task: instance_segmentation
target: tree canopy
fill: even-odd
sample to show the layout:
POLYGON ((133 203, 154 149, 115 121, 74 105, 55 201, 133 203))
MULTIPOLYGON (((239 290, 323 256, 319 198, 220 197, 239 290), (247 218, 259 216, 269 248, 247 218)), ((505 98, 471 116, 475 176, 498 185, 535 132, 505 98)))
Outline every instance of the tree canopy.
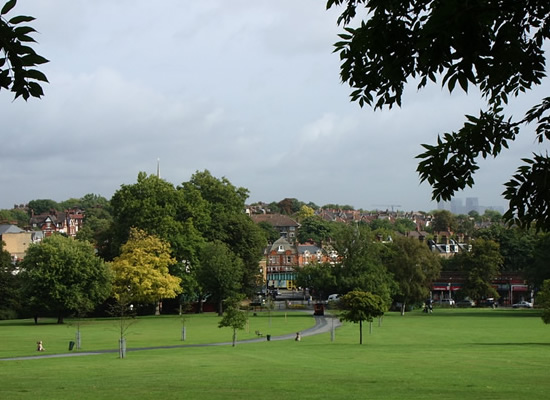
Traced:
MULTIPOLYGON (((425 152, 419 155, 420 162, 417 170, 421 181, 426 181, 433 186, 432 197, 437 200, 449 200, 457 191, 473 186, 479 158, 495 157, 512 142, 527 124, 535 124, 535 139, 541 144, 550 138, 550 97, 545 98, 531 108, 522 118, 515 120, 505 112, 509 97, 515 97, 541 83, 546 74, 545 43, 550 37, 550 3, 546 0, 498 0, 452 1, 420 0, 390 1, 360 0, 327 0, 327 8, 344 5, 344 10, 337 20, 345 29, 335 47, 341 58, 340 73, 342 80, 352 87, 351 98, 361 106, 368 105, 378 109, 400 105, 405 86, 415 81, 419 90, 431 82, 439 82, 451 92, 458 86, 467 93, 469 86, 477 87, 488 106, 476 116, 467 115, 465 124, 459 131, 440 135, 435 145, 424 144, 425 152)), ((550 159, 548 155, 533 154, 532 158, 524 158, 516 173, 505 185, 504 197, 509 201, 509 208, 503 217, 511 223, 526 227, 534 223, 539 230, 550 230, 550 159)))
POLYGON ((481 239, 476 239, 472 244, 472 248, 470 252, 460 252, 447 262, 457 270, 464 271, 465 279, 463 290, 464 295, 474 300, 478 301, 484 298, 499 298, 498 292, 492 285, 491 280, 497 276, 503 263, 503 259, 499 251, 499 245, 496 241, 481 239))
POLYGON ((545 280, 540 290, 537 295, 537 303, 543 310, 541 317, 545 324, 550 324, 550 280, 545 280))
POLYGON ((247 316, 244 312, 240 310, 240 304, 243 299, 242 296, 235 296, 237 297, 232 297, 225 300, 225 311, 223 317, 220 321, 218 325, 219 328, 226 327, 230 327, 233 331, 232 342, 232 346, 235 347, 237 338, 237 329, 242 330, 246 325, 247 320, 247 316))
POLYGON ((169 244, 156 237, 136 228, 132 228, 127 242, 122 246, 121 255, 115 258, 111 265, 113 276, 113 295, 118 300, 122 299, 144 303, 155 303, 165 298, 173 298, 181 291, 180 278, 170 275, 168 267, 176 262, 171 256, 169 244))
POLYGON ((32 244, 28 249, 25 257, 21 264, 21 272, 27 298, 31 307, 38 312, 45 310, 56 313, 58 317, 58 322, 62 323, 67 313, 73 312, 79 314, 83 314, 90 311, 97 305, 107 298, 110 292, 110 276, 108 268, 100 258, 95 255, 94 248, 87 242, 78 241, 58 234, 45 238, 40 244, 32 244))
POLYGON ((4 242, 0 240, 0 293, 3 293, 0 297, 0 319, 9 319, 17 317, 16 311, 20 308, 20 280, 16 271, 16 267, 12 262, 10 253, 4 250, 4 242))
POLYGON ((342 310, 341 315, 341 319, 359 324, 360 328, 360 344, 363 344, 363 321, 372 322, 373 318, 376 317, 382 316, 387 309, 387 307, 383 299, 379 296, 372 293, 358 290, 354 290, 341 297, 339 302, 339 306, 342 310))
POLYGON ((208 242, 201 250, 200 257, 200 265, 197 272, 198 279, 204 290, 209 292, 217 302, 219 315, 223 315, 223 301, 228 298, 235 297, 242 289, 243 264, 242 260, 229 249, 227 245, 220 241, 208 242))
POLYGON ((404 315, 407 304, 418 302, 428 297, 430 292, 431 285, 434 280, 439 277, 440 271, 440 266, 439 257, 430 250, 426 244, 416 239, 404 237, 396 236, 390 246, 390 251, 386 263, 389 271, 393 274, 393 278, 397 284, 398 288, 395 298, 401 303, 401 314, 404 315))
POLYGON ((360 225, 356 227, 344 226, 337 236, 334 246, 341 258, 340 262, 336 265, 342 267, 332 269, 335 275, 339 293, 345 293, 357 289, 363 291, 379 295, 388 306, 391 302, 391 297, 395 289, 395 283, 392 278, 391 274, 383 263, 381 257, 382 253, 387 251, 387 247, 381 243, 375 243, 374 235, 365 227, 360 225))

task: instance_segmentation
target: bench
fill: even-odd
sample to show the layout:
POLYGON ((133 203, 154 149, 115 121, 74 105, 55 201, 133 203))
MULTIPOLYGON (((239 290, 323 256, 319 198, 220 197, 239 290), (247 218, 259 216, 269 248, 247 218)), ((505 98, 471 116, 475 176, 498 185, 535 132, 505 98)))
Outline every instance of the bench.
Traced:
POLYGON ((263 337, 263 334, 258 330, 256 330, 255 333, 258 337, 263 337))

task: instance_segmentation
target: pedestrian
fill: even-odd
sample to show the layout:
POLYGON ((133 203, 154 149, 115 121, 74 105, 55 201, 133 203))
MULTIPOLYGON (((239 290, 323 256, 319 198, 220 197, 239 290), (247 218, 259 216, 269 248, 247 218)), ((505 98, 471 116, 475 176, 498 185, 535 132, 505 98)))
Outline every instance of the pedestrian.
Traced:
POLYGON ((301 341, 301 336, 300 332, 297 332, 296 334, 295 341, 301 341))

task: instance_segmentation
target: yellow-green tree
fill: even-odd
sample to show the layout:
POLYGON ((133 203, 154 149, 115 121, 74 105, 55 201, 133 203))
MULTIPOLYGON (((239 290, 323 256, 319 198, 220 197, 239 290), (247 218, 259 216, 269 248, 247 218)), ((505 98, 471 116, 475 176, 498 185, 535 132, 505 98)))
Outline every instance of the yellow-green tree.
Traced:
POLYGON ((315 213, 314 209, 306 205, 302 205, 300 209, 296 214, 296 219, 300 222, 309 217, 314 217, 315 213))
POLYGON ((176 260, 170 255, 170 245, 153 235, 149 235, 145 232, 136 228, 132 228, 127 242, 122 246, 120 256, 116 257, 111 264, 113 275, 113 295, 119 302, 133 301, 141 303, 157 303, 164 298, 173 298, 181 292, 181 278, 170 275, 169 266, 175 264, 176 260))

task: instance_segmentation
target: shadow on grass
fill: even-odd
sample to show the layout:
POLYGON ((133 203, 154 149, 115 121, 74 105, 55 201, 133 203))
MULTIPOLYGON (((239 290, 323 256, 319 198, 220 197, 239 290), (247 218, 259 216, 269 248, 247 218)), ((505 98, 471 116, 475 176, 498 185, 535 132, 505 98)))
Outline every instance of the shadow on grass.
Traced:
POLYGON ((36 324, 33 319, 22 319, 10 320, 0 321, 0 326, 30 326, 57 325, 57 318, 43 318, 38 320, 38 323, 36 324))
MULTIPOLYGON (((269 317, 276 320, 291 318, 303 318, 308 312, 308 310, 294 310, 282 311, 276 310, 271 312, 271 316, 267 310, 263 310, 261 311, 249 312, 249 318, 267 318, 269 317)), ((39 318, 37 325, 32 318, 26 319, 0 320, 0 327, 5 326, 34 326, 57 325, 57 318, 44 317, 46 318, 39 318)), ((90 317, 80 319, 81 323, 97 321, 117 321, 119 317, 90 317)), ((165 314, 158 316, 152 315, 138 316, 136 320, 145 319, 178 318, 180 317, 175 314, 165 314)), ((215 316, 216 313, 212 312, 213 313, 192 313, 186 314, 186 317, 201 316, 215 316)), ((64 319, 64 323, 59 325, 70 325, 76 322, 78 319, 69 317, 64 319)))
POLYGON ((497 342, 493 343, 475 343, 472 345, 479 346, 550 346, 550 342, 545 343, 533 342, 514 342, 502 343, 497 342))
POLYGON ((428 317, 472 317, 495 318, 509 317, 512 318, 524 317, 531 318, 540 318, 541 314, 541 310, 511 309, 468 309, 451 309, 448 308, 444 309, 434 309, 433 314, 417 313, 418 315, 428 317))

